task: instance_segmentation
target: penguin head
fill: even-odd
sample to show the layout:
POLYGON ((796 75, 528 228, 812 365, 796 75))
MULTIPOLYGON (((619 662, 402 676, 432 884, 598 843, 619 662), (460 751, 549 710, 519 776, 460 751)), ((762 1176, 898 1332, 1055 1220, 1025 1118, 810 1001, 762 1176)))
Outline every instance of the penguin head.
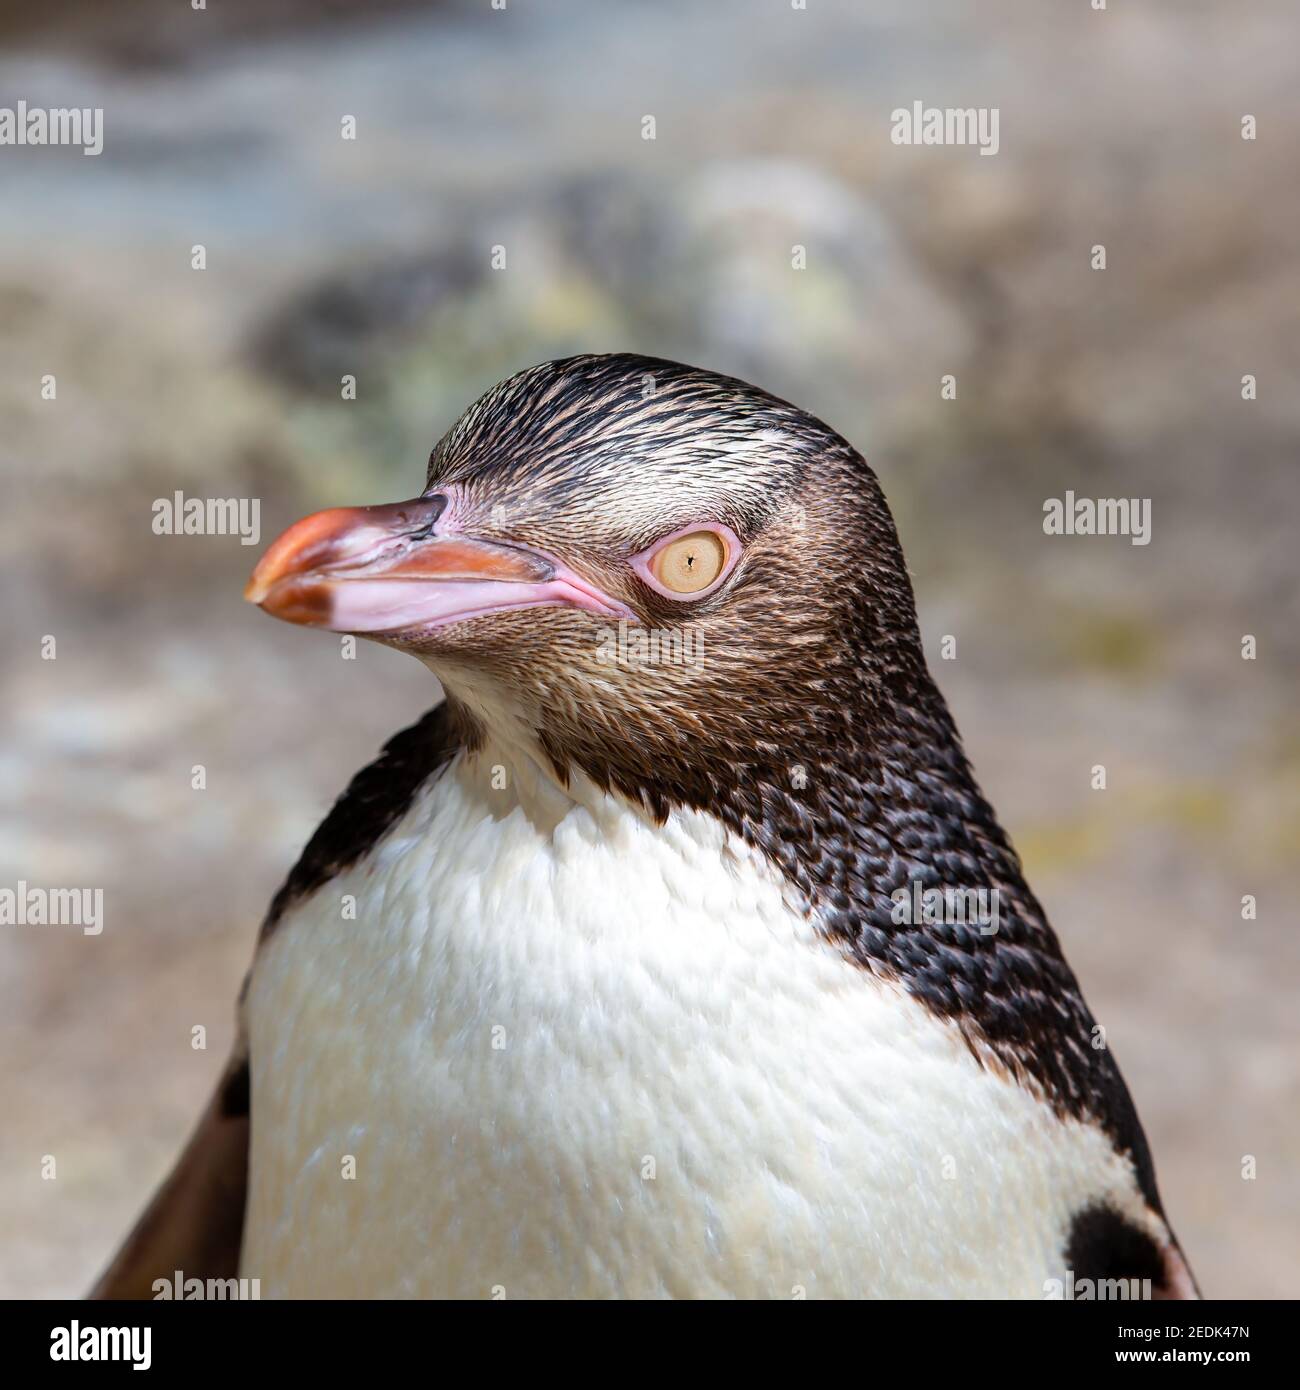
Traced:
POLYGON ((415 654, 437 673, 450 697, 477 725, 523 728, 561 769, 575 761, 601 781, 672 787, 710 763, 749 764, 780 729, 785 764, 824 745, 850 720, 867 728, 891 686, 923 669, 911 591, 884 496, 866 462, 836 433, 807 413, 740 381, 657 359, 618 355, 578 357, 531 367, 495 387, 468 409, 433 450, 425 492, 405 503, 317 512, 276 539, 257 567, 245 595, 269 613, 291 622, 362 635, 415 654))

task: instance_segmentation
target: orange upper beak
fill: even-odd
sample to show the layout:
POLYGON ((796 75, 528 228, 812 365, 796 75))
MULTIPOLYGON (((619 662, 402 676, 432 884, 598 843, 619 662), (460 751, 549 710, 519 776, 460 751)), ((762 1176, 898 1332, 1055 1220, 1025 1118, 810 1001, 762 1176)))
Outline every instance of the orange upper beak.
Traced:
POLYGON ((245 590, 245 597, 272 615, 289 622, 351 633, 392 633, 441 626, 491 612, 527 607, 569 604, 609 615, 630 616, 630 612, 555 560, 525 547, 435 531, 446 505, 446 497, 435 495, 382 506, 330 509, 303 518, 276 539, 259 562, 245 590))

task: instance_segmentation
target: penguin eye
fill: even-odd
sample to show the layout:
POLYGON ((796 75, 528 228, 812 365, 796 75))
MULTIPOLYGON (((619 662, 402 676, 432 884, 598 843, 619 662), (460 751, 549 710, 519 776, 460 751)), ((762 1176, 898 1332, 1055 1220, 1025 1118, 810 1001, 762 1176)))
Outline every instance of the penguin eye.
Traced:
POLYGON ((695 593, 711 584, 720 574, 726 559, 726 551, 722 542, 713 532, 701 531, 671 541, 657 553, 651 563, 651 570, 664 586, 676 593, 695 593))
POLYGON ((740 553, 740 541, 729 528, 716 524, 689 527, 673 533, 633 559, 633 567, 654 590, 668 597, 694 599, 712 591, 732 569, 740 553))

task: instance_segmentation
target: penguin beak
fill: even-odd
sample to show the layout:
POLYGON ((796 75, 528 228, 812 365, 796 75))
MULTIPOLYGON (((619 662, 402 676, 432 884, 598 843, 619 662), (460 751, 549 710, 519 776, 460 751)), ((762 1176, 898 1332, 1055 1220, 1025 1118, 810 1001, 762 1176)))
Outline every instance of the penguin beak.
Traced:
POLYGON ((556 560, 530 548, 467 536, 437 529, 447 503, 441 495, 381 506, 329 509, 301 519, 275 540, 254 570, 243 596, 271 615, 296 624, 355 634, 394 634, 408 630, 436 628, 490 613, 530 607, 568 605, 608 616, 630 616, 630 611, 556 560))

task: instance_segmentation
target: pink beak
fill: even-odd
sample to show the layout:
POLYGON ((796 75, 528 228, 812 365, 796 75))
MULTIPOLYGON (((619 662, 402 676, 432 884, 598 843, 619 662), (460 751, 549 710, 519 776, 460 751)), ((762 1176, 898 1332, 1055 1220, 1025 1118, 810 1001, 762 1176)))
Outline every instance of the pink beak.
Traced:
POLYGON ((529 548, 435 531, 447 499, 436 495, 383 506, 329 509, 301 519, 275 540, 259 562, 245 590, 245 598, 285 621, 343 633, 390 633, 439 627, 488 613, 531 607, 568 605, 610 617, 635 617, 624 605, 608 597, 562 563, 529 548))

